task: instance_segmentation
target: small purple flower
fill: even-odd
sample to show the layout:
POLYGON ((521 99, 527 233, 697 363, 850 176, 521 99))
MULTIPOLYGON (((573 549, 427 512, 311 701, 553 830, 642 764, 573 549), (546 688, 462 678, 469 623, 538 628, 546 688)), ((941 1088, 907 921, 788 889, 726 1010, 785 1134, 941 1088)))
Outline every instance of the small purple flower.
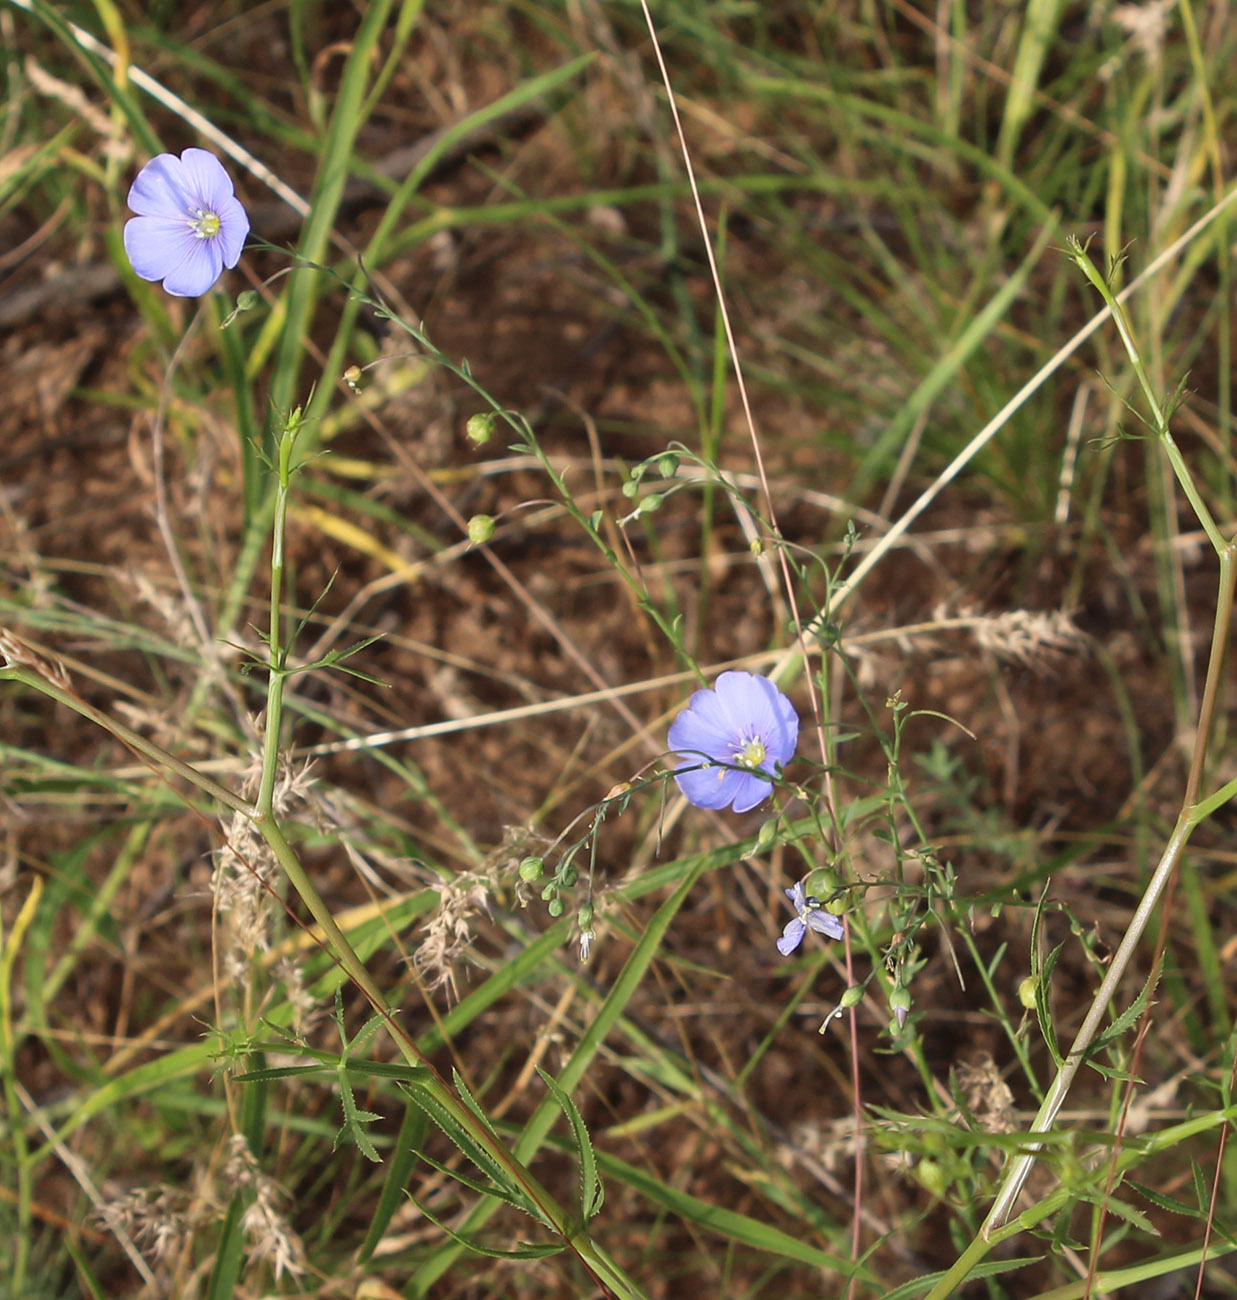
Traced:
POLYGON ((198 148, 187 148, 178 158, 171 154, 158 154, 141 170, 130 188, 127 203, 137 215, 126 223, 123 234, 125 250, 136 274, 147 281, 162 281, 165 291, 175 296, 190 297, 204 295, 218 279, 224 268, 237 265, 250 225, 243 207, 234 195, 233 183, 215 155, 198 148))
POLYGON ((782 956, 789 956, 800 944, 809 928, 830 938, 837 940, 842 939, 844 932, 841 921, 833 914, 823 910, 820 902, 817 898, 805 895, 803 883, 798 881, 792 888, 783 890, 797 914, 785 927, 782 937, 777 940, 777 947, 782 956))
POLYGON ((728 671, 720 675, 713 689, 697 690, 669 728, 668 744, 681 760, 674 776, 681 791, 693 806, 719 810, 731 804, 735 813, 749 812, 769 796, 778 770, 794 756, 800 721, 792 703, 769 679, 743 671, 728 671))

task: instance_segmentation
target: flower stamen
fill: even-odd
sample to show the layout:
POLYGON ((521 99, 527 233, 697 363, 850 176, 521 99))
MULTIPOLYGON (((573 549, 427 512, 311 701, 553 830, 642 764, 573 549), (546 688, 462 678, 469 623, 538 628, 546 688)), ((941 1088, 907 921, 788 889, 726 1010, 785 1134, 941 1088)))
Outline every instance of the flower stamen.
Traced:
POLYGON ((216 213, 205 210, 200 210, 189 216, 189 224, 196 237, 202 239, 212 239, 219 235, 220 227, 220 218, 216 213))
POLYGON ((743 746, 734 753, 734 762, 738 765, 754 770, 760 767, 765 761, 767 757, 767 748, 763 741, 756 736, 747 740, 743 746))

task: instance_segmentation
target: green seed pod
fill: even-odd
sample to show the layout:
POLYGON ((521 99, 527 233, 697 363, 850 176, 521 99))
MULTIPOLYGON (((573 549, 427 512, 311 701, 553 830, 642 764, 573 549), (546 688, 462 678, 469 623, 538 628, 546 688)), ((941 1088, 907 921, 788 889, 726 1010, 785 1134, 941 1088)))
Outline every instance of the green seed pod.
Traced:
POLYGON ((1018 989, 1018 998, 1023 1007, 1029 1010, 1034 1010, 1036 1006, 1036 979, 1029 974, 1020 983, 1018 989))
POLYGON ((657 470, 663 478, 671 478, 676 474, 680 463, 678 455, 668 452, 657 458, 656 463, 657 470))
POLYGON ((524 881, 531 882, 538 880, 544 874, 544 860, 536 856, 524 857, 519 866, 519 874, 524 881))
POLYGON ((862 1000, 865 991, 863 985, 853 985, 845 989, 841 996, 840 1001, 841 1008, 849 1009, 856 1007, 862 1000))
POLYGON ((765 821, 758 830, 755 846, 755 852, 762 853, 767 851, 775 844, 779 823, 775 816, 765 821))
POLYGON ((495 531, 495 522, 492 516, 479 514, 470 518, 467 525, 467 532, 470 542, 474 545, 481 545, 488 542, 493 536, 495 531))
POLYGON ((916 1174, 922 1186, 933 1195, 939 1198, 943 1197, 948 1187, 948 1183, 944 1169, 936 1161, 924 1159, 916 1165, 916 1174))
POLYGON ((558 918, 563 914, 565 907, 563 900, 559 897, 555 897, 549 901, 547 910, 552 918, 558 918))
POLYGON ((579 908, 578 920, 581 930, 585 931, 590 929, 594 918, 594 909, 592 904, 586 903, 579 908))
POLYGON ((651 494, 643 499, 640 504, 640 510, 642 514, 648 514, 657 511, 663 503, 664 498, 658 494, 651 494))
POLYGON ((466 435, 476 446, 483 446, 492 438, 497 424, 497 415, 494 411, 474 413, 467 421, 465 428, 466 435))
POLYGON ((842 883, 839 874, 831 868, 818 868, 808 873, 804 881, 805 893, 824 899, 840 890, 842 883))
POLYGON ((569 865, 560 871, 559 876, 559 882, 563 888, 571 888, 578 882, 579 875, 578 871, 574 865, 569 865))

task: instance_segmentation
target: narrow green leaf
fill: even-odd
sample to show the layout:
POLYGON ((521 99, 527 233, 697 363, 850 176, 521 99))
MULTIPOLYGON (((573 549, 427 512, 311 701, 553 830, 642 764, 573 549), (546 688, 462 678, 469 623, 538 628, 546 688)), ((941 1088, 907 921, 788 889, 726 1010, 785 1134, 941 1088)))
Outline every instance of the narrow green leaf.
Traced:
POLYGON ((561 1253, 566 1248, 562 1243, 538 1245, 528 1244, 516 1250, 507 1251, 487 1246, 478 1241, 467 1238, 457 1233, 431 1213, 424 1205, 412 1198, 422 1214, 456 1243, 468 1251, 488 1257, 507 1260, 544 1258, 561 1253))
POLYGON ((242 1220, 244 1208, 244 1198, 238 1194, 232 1198, 225 1216, 215 1254, 215 1260, 206 1294, 206 1300, 232 1300, 236 1293, 244 1242, 242 1220))
POLYGON ((568 1119, 571 1126, 580 1166, 581 1184, 581 1218, 585 1223, 598 1212, 604 1200, 604 1189, 597 1175, 596 1161, 590 1138, 582 1116, 572 1099, 549 1074, 538 1067, 537 1071, 568 1119))
POLYGON ((409 1100, 405 1107, 404 1117, 389 1160, 387 1173, 380 1196, 358 1256, 358 1264, 363 1266, 372 1256, 387 1230, 396 1211, 404 1200, 410 1175, 423 1146, 428 1125, 428 1116, 424 1110, 409 1100))

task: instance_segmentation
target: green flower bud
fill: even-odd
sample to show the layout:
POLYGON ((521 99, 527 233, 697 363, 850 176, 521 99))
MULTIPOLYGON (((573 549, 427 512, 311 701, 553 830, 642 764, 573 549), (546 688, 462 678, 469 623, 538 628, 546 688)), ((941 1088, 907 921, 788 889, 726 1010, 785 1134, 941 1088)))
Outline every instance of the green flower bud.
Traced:
POLYGON ((848 1009, 856 1007, 862 1000, 865 991, 863 985, 852 985, 843 991, 840 1000, 841 1007, 848 1009))
POLYGON ((362 375, 362 371, 360 367, 354 364, 350 366, 343 372, 342 379, 349 389, 354 393, 359 391, 362 375))
POLYGON ((562 915, 565 909, 564 901, 560 897, 555 897, 549 901, 547 909, 551 917, 556 919, 562 915))
POLYGON ((579 908, 578 919, 579 924, 582 931, 586 931, 590 929, 594 918, 594 909, 592 904, 586 903, 579 908))
POLYGON ((639 479, 633 477, 622 484, 621 491, 623 495, 629 499, 634 499, 639 490, 639 479))
POLYGON ((842 882, 838 873, 830 868, 817 868, 808 873, 804 881, 805 892, 809 895, 821 898, 825 898, 837 892, 841 887, 842 882))
POLYGON ((248 289, 241 292, 237 297, 236 312, 243 312, 249 311, 257 307, 260 301, 260 295, 254 290, 248 289))
POLYGON ((573 865, 569 865, 560 871, 559 876, 559 882, 563 888, 571 888, 577 883, 579 876, 577 868, 573 865))
POLYGON ((642 514, 648 514, 657 511, 663 503, 664 498, 658 494, 651 494, 643 499, 640 505, 640 510, 642 514))
POLYGON ((755 851, 761 853, 765 852, 775 844, 778 828, 778 820, 775 816, 765 821, 758 830, 755 846, 755 851))
POLYGON ((1029 974, 1020 982, 1018 990, 1018 998, 1023 1007, 1029 1010, 1034 1010, 1036 1006, 1036 979, 1029 974))
POLYGON ((656 463, 657 470, 663 478, 671 478, 676 474, 680 463, 679 455, 668 452, 657 458, 656 463))
POLYGON ((519 874, 524 881, 531 882, 538 880, 544 872, 544 860, 536 856, 524 857, 519 866, 519 874))
POLYGON ((889 1004, 893 1014, 893 1022, 897 1027, 898 1032, 904 1029, 911 1005, 911 997, 908 989, 900 985, 892 990, 889 997, 889 1004))
POLYGON ((467 525, 467 532, 470 542, 474 545, 481 545, 488 542, 493 536, 495 531, 495 522, 492 516, 484 514, 479 514, 470 518, 467 525))
POLYGON ((943 1197, 948 1187, 948 1183, 945 1172, 941 1165, 934 1160, 922 1159, 916 1167, 916 1174, 922 1186, 933 1195, 939 1198, 943 1197))
POLYGON ((495 412, 489 411, 475 413, 467 420, 465 428, 466 435, 476 446, 484 446, 494 434, 498 418, 495 412))

